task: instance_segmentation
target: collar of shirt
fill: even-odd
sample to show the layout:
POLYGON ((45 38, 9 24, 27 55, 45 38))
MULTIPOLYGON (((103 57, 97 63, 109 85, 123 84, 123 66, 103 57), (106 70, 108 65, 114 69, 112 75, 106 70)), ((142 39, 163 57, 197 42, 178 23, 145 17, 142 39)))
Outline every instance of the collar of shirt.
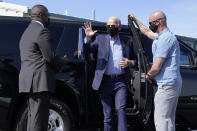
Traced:
POLYGON ((158 37, 165 33, 169 31, 169 29, 167 28, 165 29, 161 32, 158 34, 158 37))
POLYGON ((167 28, 165 29, 161 32, 159 34, 155 33, 155 39, 153 40, 158 40, 161 35, 169 31, 169 29, 167 28))
POLYGON ((116 41, 120 40, 119 34, 116 38, 110 36, 109 34, 110 41, 112 41, 116 42, 116 41))
POLYGON ((40 21, 32 20, 33 21, 40 24, 44 29, 44 26, 40 21))

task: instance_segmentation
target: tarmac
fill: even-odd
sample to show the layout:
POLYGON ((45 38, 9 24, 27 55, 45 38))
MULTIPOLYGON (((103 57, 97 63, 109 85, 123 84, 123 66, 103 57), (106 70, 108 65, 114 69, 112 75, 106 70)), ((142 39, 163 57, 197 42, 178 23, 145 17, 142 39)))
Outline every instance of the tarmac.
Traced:
MULTIPOLYGON (((77 131, 92 131, 92 129, 87 129, 89 130, 86 129, 84 130, 74 130, 77 131)), ((95 131, 101 131, 99 129, 95 131)), ((1 131, 7 131, 5 130, 0 130, 1 131)), ((193 131, 197 131, 197 130, 190 130, 193 131)))

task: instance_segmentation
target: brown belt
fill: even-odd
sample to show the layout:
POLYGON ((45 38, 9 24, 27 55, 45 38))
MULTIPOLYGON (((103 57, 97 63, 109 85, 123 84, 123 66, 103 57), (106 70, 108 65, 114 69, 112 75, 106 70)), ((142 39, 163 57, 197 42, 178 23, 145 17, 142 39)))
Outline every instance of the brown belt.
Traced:
POLYGON ((117 78, 124 77, 126 75, 124 74, 118 74, 108 75, 104 74, 104 77, 111 78, 117 78))

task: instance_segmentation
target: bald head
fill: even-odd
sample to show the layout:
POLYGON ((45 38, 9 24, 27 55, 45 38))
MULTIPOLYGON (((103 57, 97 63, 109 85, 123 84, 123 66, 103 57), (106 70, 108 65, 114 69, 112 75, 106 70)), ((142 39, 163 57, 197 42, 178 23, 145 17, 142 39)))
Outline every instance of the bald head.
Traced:
POLYGON ((120 27, 121 26, 121 22, 119 18, 117 17, 116 17, 112 16, 114 17, 109 17, 107 21, 107 25, 115 25, 116 27, 120 27))
POLYGON ((37 20, 41 17, 43 16, 47 16, 48 18, 48 9, 43 5, 36 5, 32 7, 30 15, 32 19, 37 20))
POLYGON ((158 11, 154 11, 153 14, 152 12, 149 18, 149 22, 152 22, 157 20, 161 20, 163 24, 167 25, 166 24, 166 15, 164 14, 165 13, 160 10, 156 10, 158 11))
POLYGON ((39 22, 43 23, 43 24, 46 28, 49 24, 49 16, 48 9, 43 5, 36 5, 32 7, 30 15, 32 20, 41 21, 39 22))

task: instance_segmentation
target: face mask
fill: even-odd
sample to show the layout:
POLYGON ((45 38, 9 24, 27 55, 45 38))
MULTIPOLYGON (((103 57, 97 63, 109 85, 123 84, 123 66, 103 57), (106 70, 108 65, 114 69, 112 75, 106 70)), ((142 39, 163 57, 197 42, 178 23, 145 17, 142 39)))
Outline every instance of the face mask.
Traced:
POLYGON ((110 35, 111 36, 113 37, 118 34, 118 28, 114 27, 107 27, 107 31, 110 35))
POLYGON ((149 26, 149 28, 152 32, 156 33, 157 29, 158 29, 158 25, 152 24, 149 26))

